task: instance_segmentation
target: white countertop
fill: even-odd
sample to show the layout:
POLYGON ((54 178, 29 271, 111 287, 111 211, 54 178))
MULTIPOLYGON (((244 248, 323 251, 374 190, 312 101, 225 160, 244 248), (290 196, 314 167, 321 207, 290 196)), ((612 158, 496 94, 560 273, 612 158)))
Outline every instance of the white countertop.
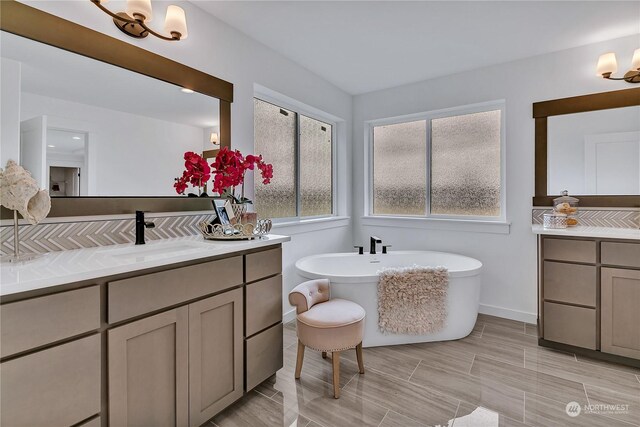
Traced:
POLYGON ((535 223, 532 227, 533 234, 539 234, 559 236, 576 237, 606 238, 640 240, 640 229, 623 228, 601 227, 577 226, 564 229, 546 229, 541 225, 535 223))
POLYGON ((0 268, 0 296, 7 295, 102 277, 221 255, 277 244, 290 241, 290 237, 270 234, 261 239, 248 241, 209 241, 197 236, 149 241, 143 247, 132 244, 124 244, 47 253, 40 258, 29 262, 13 264, 3 264, 0 268))

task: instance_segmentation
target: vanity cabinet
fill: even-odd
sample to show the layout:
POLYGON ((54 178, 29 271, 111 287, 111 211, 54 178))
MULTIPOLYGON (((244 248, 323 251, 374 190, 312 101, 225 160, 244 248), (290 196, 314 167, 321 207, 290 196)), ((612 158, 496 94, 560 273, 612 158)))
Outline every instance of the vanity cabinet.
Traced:
POLYGON ((191 304, 108 330, 109 354, 109 417, 113 426, 143 425, 182 426, 199 426, 243 395, 243 365, 242 338, 243 307, 242 289, 236 289, 191 304))
POLYGON ((601 318, 601 348, 603 352, 640 359, 640 270, 635 270, 615 268, 602 268, 601 279, 602 298, 601 303, 602 307, 601 318))
POLYGON ((109 418, 111 426, 187 426, 189 418, 188 407, 188 361, 189 355, 188 306, 175 309, 112 329, 108 331, 108 368, 109 418))
POLYGON ((189 305, 189 359, 190 425, 195 427, 204 423, 243 395, 243 289, 236 289, 189 305))
POLYGON ((573 351, 581 349, 589 350, 592 356, 613 355, 640 360, 640 242, 597 238, 578 238, 541 235, 539 239, 539 327, 541 344, 555 347, 570 346, 573 351))
POLYGON ((224 255, 99 278, 90 282, 70 283, 57 288, 56 292, 19 295, 1 301, 0 309, 2 334, 0 371, 1 379, 1 426, 89 426, 93 427, 158 426, 200 426, 272 375, 283 366, 282 287, 282 252, 279 244, 266 247, 234 252, 224 255))

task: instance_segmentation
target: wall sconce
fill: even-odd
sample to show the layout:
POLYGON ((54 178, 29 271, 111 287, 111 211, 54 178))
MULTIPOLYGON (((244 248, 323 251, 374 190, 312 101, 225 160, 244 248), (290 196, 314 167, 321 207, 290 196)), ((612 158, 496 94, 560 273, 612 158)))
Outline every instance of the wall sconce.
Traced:
POLYGON ((631 70, 625 73, 624 77, 616 78, 610 76, 617 71, 617 62, 615 53, 607 53, 600 56, 597 65, 597 74, 605 79, 614 80, 623 80, 629 83, 640 83, 640 48, 634 51, 632 61, 631 70))
POLYGON ((165 20, 165 30, 172 36, 168 37, 158 33, 148 27, 146 23, 152 20, 153 15, 152 11, 151 0, 127 0, 127 8, 126 12, 113 13, 103 5, 109 0, 89 0, 103 11, 112 17, 115 25, 124 33, 135 38, 144 38, 151 34, 161 39, 171 41, 179 41, 188 37, 185 13, 181 7, 174 5, 168 6, 167 13, 165 20))
POLYGON ((219 143, 218 134, 215 132, 211 132, 210 135, 210 142, 215 146, 219 148, 219 143))

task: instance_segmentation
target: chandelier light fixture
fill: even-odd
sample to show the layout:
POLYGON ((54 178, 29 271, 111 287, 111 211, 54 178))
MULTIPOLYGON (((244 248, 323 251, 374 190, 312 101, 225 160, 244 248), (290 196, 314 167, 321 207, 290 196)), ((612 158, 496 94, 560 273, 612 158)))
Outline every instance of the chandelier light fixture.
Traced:
POLYGON ((629 83, 640 83, 640 48, 634 51, 631 68, 623 77, 612 77, 612 74, 617 71, 617 61, 615 53, 612 52, 601 55, 598 60, 597 67, 597 75, 609 80, 623 80, 629 83))
POLYGON ((168 6, 165 21, 165 30, 170 36, 163 35, 151 29, 146 25, 153 19, 153 14, 151 0, 127 0, 127 8, 125 12, 119 12, 115 13, 106 8, 104 5, 109 0, 89 0, 103 11, 113 18, 114 24, 123 32, 131 37, 140 38, 144 38, 151 34, 161 39, 169 41, 177 41, 186 39, 188 34, 185 13, 181 7, 174 5, 168 6))

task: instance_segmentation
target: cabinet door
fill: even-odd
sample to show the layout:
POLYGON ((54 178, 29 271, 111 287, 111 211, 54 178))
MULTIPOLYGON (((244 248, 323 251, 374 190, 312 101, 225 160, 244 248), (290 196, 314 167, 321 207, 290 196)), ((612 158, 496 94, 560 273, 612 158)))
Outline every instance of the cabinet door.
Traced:
POLYGON ((601 351, 633 358, 640 359, 640 271, 623 269, 601 268, 601 351))
POLYGON ((109 355, 109 423, 113 426, 188 426, 188 308, 185 306, 121 326, 108 332, 109 355))
POLYGON ((189 350, 190 402, 190 425, 199 426, 243 395, 243 289, 236 289, 189 305, 189 350))
POLYGON ((63 427, 75 424, 100 412, 101 348, 100 335, 96 334, 91 336, 10 360, 0 364, 0 425, 10 427, 31 427, 38 426, 63 427))

